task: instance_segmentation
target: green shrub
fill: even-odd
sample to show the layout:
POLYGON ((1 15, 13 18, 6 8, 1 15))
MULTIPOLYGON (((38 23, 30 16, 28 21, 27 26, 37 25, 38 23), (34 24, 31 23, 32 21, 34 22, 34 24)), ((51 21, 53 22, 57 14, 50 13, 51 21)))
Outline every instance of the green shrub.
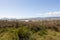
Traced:
POLYGON ((28 40, 30 35, 30 30, 25 27, 20 27, 18 30, 18 35, 21 40, 26 39, 24 40, 28 40))

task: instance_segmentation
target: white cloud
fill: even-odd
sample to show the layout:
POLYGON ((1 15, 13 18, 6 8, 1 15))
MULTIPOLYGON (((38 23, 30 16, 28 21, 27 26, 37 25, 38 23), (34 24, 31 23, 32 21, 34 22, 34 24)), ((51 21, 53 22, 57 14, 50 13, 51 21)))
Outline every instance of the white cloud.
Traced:
POLYGON ((17 16, 13 16, 9 15, 11 16, 7 16, 3 15, 5 16, 0 16, 0 20, 2 18, 17 18, 17 19, 22 17, 17 16))
POLYGON ((38 13, 37 15, 41 17, 60 17, 60 12, 49 12, 45 13, 38 13))

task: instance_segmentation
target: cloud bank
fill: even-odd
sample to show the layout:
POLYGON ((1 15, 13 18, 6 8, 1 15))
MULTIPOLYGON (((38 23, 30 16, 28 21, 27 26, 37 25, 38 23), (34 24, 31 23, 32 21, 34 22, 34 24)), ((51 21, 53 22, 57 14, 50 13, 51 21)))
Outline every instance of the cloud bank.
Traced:
POLYGON ((49 12, 45 13, 38 13, 37 15, 41 17, 60 17, 60 12, 49 12))
POLYGON ((60 12, 46 12, 44 13, 38 13, 34 14, 31 16, 21 16, 17 15, 19 16, 15 15, 16 16, 12 15, 8 16, 10 15, 2 15, 1 13, 0 18, 5 18, 3 17, 10 18, 19 18, 17 19, 22 18, 27 18, 38 17, 60 17, 60 12), (35 16, 34 17, 34 15, 35 15, 35 16))

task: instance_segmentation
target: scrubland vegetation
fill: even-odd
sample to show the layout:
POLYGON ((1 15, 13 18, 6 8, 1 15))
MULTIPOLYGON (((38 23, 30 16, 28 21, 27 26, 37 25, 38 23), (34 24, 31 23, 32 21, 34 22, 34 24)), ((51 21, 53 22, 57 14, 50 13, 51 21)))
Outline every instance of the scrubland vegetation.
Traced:
POLYGON ((23 21, 12 21, 4 20, 0 20, 0 40, 60 40, 60 20, 51 20, 37 21, 31 21, 27 22, 23 21))

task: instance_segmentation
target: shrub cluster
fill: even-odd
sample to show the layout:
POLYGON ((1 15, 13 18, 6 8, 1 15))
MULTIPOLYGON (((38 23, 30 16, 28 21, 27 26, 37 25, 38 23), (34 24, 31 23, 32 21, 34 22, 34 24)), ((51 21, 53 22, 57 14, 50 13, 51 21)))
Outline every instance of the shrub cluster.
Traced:
POLYGON ((60 33, 60 20, 51 20, 37 21, 27 21, 29 22, 23 21, 16 21, 18 20, 14 21, 4 20, 0 20, 0 40, 60 40, 60 35, 59 37, 60 33), (54 37, 55 37, 55 38, 54 39, 54 37))

